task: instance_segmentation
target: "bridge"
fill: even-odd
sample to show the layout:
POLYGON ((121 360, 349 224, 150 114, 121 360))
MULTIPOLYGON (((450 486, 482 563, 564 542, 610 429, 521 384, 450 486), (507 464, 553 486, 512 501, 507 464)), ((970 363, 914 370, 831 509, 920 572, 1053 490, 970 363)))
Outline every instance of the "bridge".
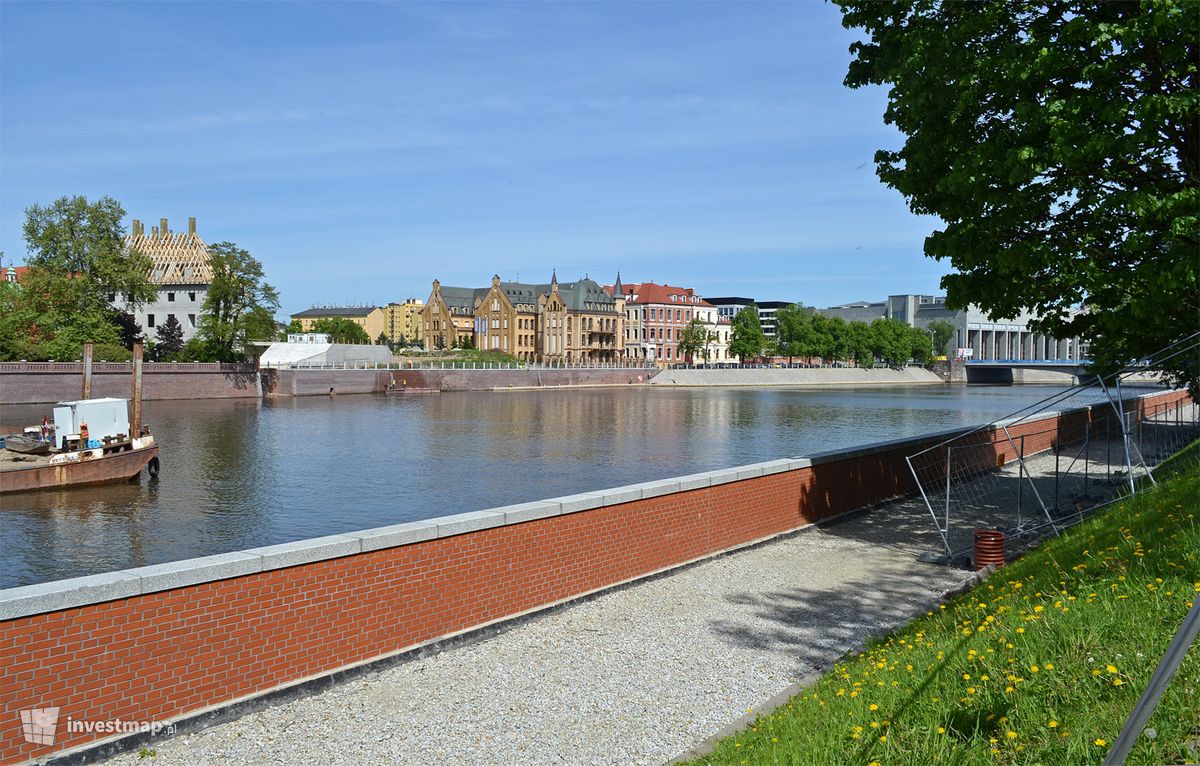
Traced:
POLYGON ((1088 369, 1092 360, 1088 359, 998 359, 994 360, 966 360, 964 364, 968 383, 984 383, 1011 384, 1015 382, 1052 382, 1045 379, 1037 380, 1035 375, 1027 376, 1021 371, 1039 371, 1072 376, 1077 381, 1084 381, 1093 376, 1088 369))

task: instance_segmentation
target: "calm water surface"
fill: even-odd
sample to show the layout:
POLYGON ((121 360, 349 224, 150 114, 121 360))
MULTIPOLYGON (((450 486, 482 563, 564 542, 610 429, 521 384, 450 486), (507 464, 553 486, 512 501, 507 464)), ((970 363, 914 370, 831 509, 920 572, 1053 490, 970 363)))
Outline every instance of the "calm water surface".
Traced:
MULTIPOLYGON (((279 400, 147 402, 144 413, 161 446, 161 476, 138 483, 0 497, 0 588, 157 563, 540 499, 986 422, 1052 394, 1057 387, 946 387, 869 390, 704 389, 652 388, 445 394, 407 397, 352 396, 279 400)), ((10 426, 39 422, 49 405, 0 406, 0 423, 10 426)))

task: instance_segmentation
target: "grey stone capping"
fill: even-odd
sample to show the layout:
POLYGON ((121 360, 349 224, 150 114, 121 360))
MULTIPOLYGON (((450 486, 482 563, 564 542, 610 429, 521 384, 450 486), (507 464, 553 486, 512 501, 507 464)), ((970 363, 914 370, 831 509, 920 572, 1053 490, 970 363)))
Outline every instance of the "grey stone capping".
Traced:
POLYGON ((631 485, 602 491, 605 506, 637 501, 643 497, 641 485, 631 485))
POLYGON ((738 466, 733 468, 721 469, 708 472, 710 486, 714 486, 739 480, 739 474, 741 469, 738 466))
POLYGON ((447 537, 503 525, 505 525, 505 513, 492 510, 483 510, 436 518, 431 521, 437 522, 438 538, 447 537))
POLYGON ((791 461, 786 459, 769 461, 759 464, 762 469, 762 475, 768 475, 791 470, 791 461))
MULTIPOLYGON (((510 524, 514 524, 649 498, 696 490, 712 486, 911 447, 921 449, 978 429, 969 427, 946 430, 848 448, 689 475, 436 518, 107 573, 0 590, 0 621, 156 592, 425 541, 510 524)), ((1053 418, 1065 413, 1088 409, 1087 404, 1065 410, 1001 422, 993 427, 1053 418)), ((1131 401, 1159 395, 1163 390, 1126 398, 1131 401)))
POLYGON ((741 467, 737 469, 737 479, 742 480, 759 477, 763 475, 763 464, 753 464, 747 466, 741 467))
POLYGON ((347 535, 332 535, 249 549, 242 552, 262 556, 262 571, 268 571, 350 555, 361 552, 361 539, 347 535))
POLYGON ((604 495, 599 492, 591 492, 553 498, 549 501, 559 503, 561 509, 560 514, 568 514, 604 506, 604 495))
POLYGON ((560 503, 545 501, 535 501, 492 509, 497 512, 504 512, 505 524, 514 524, 556 516, 562 513, 562 509, 560 503))
POLYGON ((367 552, 414 543, 438 537, 438 524, 434 521, 417 521, 364 530, 358 532, 346 533, 350 537, 360 538, 361 543, 361 551, 367 552))
POLYGON ((141 591, 141 579, 135 575, 120 571, 18 587, 0 591, 0 618, 5 620, 139 595, 141 591))
POLYGON ((643 499, 655 497, 668 494, 673 494, 681 491, 681 482, 678 480, 669 480, 664 480, 649 482, 638 485, 641 489, 643 499))
POLYGON ((679 491, 689 491, 707 487, 711 485, 711 476, 707 473, 700 473, 683 476, 679 478, 679 491))
POLYGON ((263 571, 263 556, 245 552, 232 552, 191 559, 176 561, 124 570, 122 573, 141 578, 140 592, 144 594, 250 574, 263 571))

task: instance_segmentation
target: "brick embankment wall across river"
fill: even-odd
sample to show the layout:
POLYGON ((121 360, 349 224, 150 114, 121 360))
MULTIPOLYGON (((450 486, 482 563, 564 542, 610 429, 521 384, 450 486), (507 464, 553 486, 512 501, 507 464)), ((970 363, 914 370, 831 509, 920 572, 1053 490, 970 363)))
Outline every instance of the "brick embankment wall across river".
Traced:
MULTIPOLYGON (((906 457, 961 432, 953 431, 332 536, 0 591, 0 764, 22 763, 86 748, 140 746, 138 736, 68 727, 63 721, 197 722, 230 715, 262 695, 296 693, 338 680, 357 667, 396 660, 491 625, 783 534, 855 509, 915 492, 906 457), (52 744, 23 736, 21 711, 57 708, 57 737, 52 744)), ((1014 460, 1013 443, 1024 443, 1027 451, 1049 449, 1063 425, 1112 414, 1106 404, 1007 423, 1011 440, 996 426, 987 465, 1014 460)), ((1162 391, 1126 401, 1126 412, 1140 412, 1189 399, 1185 391, 1162 391)))
MULTIPOLYGON (((263 396, 259 373, 251 367, 205 363, 179 363, 151 364, 143 366, 143 400, 255 398, 263 396)), ((0 363, 0 404, 52 403, 80 399, 82 391, 82 365, 78 363, 34 362, 0 363)), ((93 370, 92 397, 130 398, 132 386, 131 364, 96 363, 93 370)))

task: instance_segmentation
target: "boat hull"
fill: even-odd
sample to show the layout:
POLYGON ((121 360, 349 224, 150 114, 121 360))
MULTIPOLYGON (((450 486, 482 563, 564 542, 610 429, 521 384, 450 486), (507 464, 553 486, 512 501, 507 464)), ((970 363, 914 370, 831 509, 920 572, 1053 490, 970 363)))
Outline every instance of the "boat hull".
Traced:
POLYGON ((88 485, 133 480, 158 454, 158 445, 152 444, 139 449, 117 452, 88 460, 0 470, 0 494, 83 485, 88 485))

